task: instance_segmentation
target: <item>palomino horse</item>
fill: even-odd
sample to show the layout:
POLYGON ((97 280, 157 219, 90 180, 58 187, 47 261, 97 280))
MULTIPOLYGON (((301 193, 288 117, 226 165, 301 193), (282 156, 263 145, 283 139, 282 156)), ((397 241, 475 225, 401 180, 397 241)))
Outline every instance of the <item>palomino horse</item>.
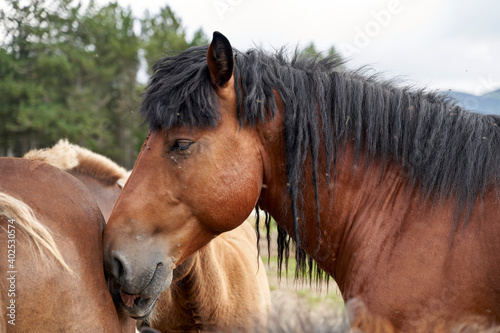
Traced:
MULTIPOLYGON (((223 35, 216 32, 210 46, 192 48, 178 55, 162 59, 155 65, 150 83, 144 95, 141 110, 150 126, 150 133, 140 153, 133 172, 111 216, 104 237, 105 269, 116 279, 124 292, 134 294, 148 305, 169 285, 173 269, 216 236, 239 225, 256 205, 270 213, 282 228, 297 242, 298 272, 316 270, 308 256, 336 280, 345 301, 356 298, 362 301, 371 313, 389 319, 399 330, 426 330, 478 316, 492 322, 500 322, 500 185, 500 117, 467 112, 437 94, 397 87, 391 83, 382 83, 361 73, 341 70, 336 59, 303 58, 296 56, 290 61, 280 52, 270 55, 261 50, 235 51, 223 35)), ((289 239, 282 235, 279 241, 282 252, 289 239)))
POLYGON ((9 331, 22 332, 135 332, 134 321, 115 308, 104 277, 102 253, 102 236, 104 225, 102 215, 94 199, 85 186, 66 173, 43 162, 14 158, 0 158, 0 225, 3 230, 0 240, 0 246, 4 252, 0 266, 3 276, 0 282, 3 326, 9 331))
MULTIPOLYGON (((184 332, 205 331, 219 332, 224 331, 252 332, 265 331, 270 310, 270 290, 264 266, 257 252, 255 232, 250 223, 246 222, 229 232, 222 235, 194 254, 173 272, 174 280, 169 288, 162 293, 152 316, 148 320, 150 326, 163 332, 180 331, 184 332)), ((126 182, 128 175, 124 169, 105 157, 78 146, 70 144, 65 140, 61 140, 53 148, 31 151, 25 157, 45 161, 66 171, 76 177, 89 187, 102 210, 111 212, 121 189, 116 184, 126 182)), ((116 289, 115 300, 120 301, 120 292, 116 289)), ((125 295, 124 300, 131 300, 125 295)))

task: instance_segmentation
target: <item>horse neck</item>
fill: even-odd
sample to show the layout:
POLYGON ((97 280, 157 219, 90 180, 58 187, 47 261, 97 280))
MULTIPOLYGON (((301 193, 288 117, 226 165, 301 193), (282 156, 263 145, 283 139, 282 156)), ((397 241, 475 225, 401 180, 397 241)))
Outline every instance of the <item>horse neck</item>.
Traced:
MULTIPOLYGON (((332 163, 330 176, 318 171, 318 189, 320 226, 318 232, 315 191, 312 176, 312 163, 310 157, 305 160, 304 169, 299 224, 304 231, 300 246, 328 273, 337 281, 341 290, 346 276, 339 273, 349 271, 342 268, 351 258, 349 254, 356 250, 357 245, 367 241, 371 238, 383 240, 395 233, 403 221, 404 211, 424 203, 418 191, 404 181, 401 167, 387 163, 383 163, 375 158, 367 158, 362 151, 358 160, 355 144, 351 142, 346 144, 335 167, 332 163), (397 205, 399 212, 393 211, 397 205), (390 219, 392 223, 384 223, 390 219), (306 225, 304 221, 309 221, 306 225)), ((260 207, 270 213, 273 217, 290 235, 294 234, 294 222, 290 212, 291 204, 288 196, 283 139, 279 137, 280 130, 274 134, 260 135, 264 141, 267 176, 265 180, 266 185, 261 194, 260 207), (266 141, 266 138, 274 138, 266 141)), ((326 160, 324 152, 319 151, 319 170, 325 170, 326 160)), ((272 127, 277 127, 283 121, 278 114, 272 127)))
POLYGON ((417 188, 412 186, 404 179, 402 170, 399 166, 391 164, 385 164, 376 159, 372 160, 363 157, 357 162, 353 145, 348 144, 342 157, 343 161, 337 169, 337 178, 330 180, 329 190, 322 189, 323 196, 329 199, 320 202, 326 211, 320 215, 322 222, 322 232, 320 236, 320 242, 327 245, 325 255, 328 262, 335 262, 335 266, 330 268, 341 290, 346 278, 342 273, 349 271, 345 266, 351 266, 352 254, 362 255, 367 243, 374 249, 390 243, 403 226, 408 213, 416 207, 421 207, 421 211, 426 211, 428 207, 417 188), (328 257, 328 252, 333 253, 335 258, 328 257))

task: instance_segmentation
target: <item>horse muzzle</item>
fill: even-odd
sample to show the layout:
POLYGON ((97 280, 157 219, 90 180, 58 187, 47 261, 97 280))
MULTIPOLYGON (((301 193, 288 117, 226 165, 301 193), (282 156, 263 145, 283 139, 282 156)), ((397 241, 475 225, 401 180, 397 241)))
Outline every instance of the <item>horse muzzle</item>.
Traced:
POLYGON ((108 285, 114 301, 118 305, 131 317, 137 319, 147 318, 152 312, 161 293, 171 285, 173 266, 170 261, 166 262, 153 254, 148 255, 147 258, 140 258, 133 260, 116 250, 112 252, 111 257, 105 258, 105 267, 108 278, 108 285))
POLYGON ((161 293, 155 295, 143 294, 130 294, 121 290, 119 285, 115 281, 109 280, 108 284, 111 295, 116 306, 121 308, 129 316, 137 320, 145 319, 149 317, 152 313, 161 294, 161 293))

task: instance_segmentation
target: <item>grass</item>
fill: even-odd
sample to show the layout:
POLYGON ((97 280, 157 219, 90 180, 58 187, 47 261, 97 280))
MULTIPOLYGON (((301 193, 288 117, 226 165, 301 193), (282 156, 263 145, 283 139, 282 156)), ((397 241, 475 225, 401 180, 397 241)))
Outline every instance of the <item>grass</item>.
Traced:
MULTIPOLYGON (((266 229, 262 218, 259 226, 259 230, 261 238, 260 243, 260 254, 265 266, 268 277, 271 292, 283 291, 293 295, 306 303, 312 310, 327 307, 331 309, 344 308, 344 303, 334 279, 329 278, 326 282, 322 282, 319 286, 314 282, 310 283, 304 280, 295 278, 296 262, 291 252, 288 262, 288 269, 285 269, 284 262, 281 276, 278 272, 278 259, 276 247, 277 225, 273 218, 271 221, 271 232, 270 257, 268 253, 266 235, 266 229)), ((254 224, 253 220, 249 219, 250 223, 254 224)))
POLYGON ((296 263, 294 258, 289 258, 289 264, 288 271, 284 270, 283 271, 280 276, 277 270, 277 256, 271 256, 268 261, 267 253, 266 255, 261 255, 265 265, 271 291, 284 290, 294 293, 306 302, 312 308, 316 308, 322 306, 339 307, 343 307, 343 300, 334 281, 330 279, 320 285, 316 285, 316 283, 309 283, 308 281, 298 280, 295 277, 295 269, 296 263))

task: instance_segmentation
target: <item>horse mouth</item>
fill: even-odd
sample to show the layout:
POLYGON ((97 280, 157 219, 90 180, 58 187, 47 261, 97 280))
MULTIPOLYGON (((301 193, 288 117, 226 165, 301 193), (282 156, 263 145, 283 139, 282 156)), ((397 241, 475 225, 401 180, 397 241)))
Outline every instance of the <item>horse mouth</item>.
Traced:
POLYGON ((108 284, 111 295, 116 307, 122 309, 128 316, 138 320, 146 319, 150 316, 154 309, 161 293, 152 296, 144 297, 139 294, 130 294, 122 290, 116 281, 113 282, 109 281, 112 282, 108 284))
POLYGON ((157 297, 144 298, 139 295, 131 295, 121 291, 119 293, 119 303, 122 308, 126 313, 129 316, 137 320, 147 319, 150 316, 154 309, 158 300, 159 296, 157 297))

